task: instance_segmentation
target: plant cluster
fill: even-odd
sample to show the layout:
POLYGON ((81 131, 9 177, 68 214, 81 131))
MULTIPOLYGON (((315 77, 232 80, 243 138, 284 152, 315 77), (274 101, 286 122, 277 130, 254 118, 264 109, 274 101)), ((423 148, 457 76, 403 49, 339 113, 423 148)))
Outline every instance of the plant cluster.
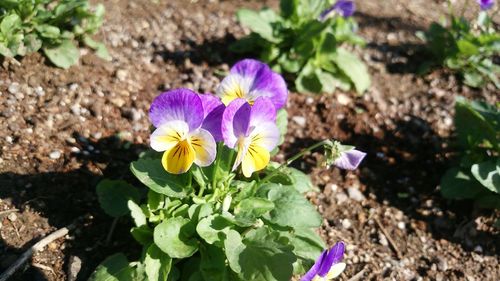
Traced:
POLYGON ((456 165, 448 170, 441 180, 441 191, 444 197, 455 199, 475 199, 477 203, 480 207, 500 209, 500 104, 492 105, 482 102, 474 101, 470 102, 461 97, 457 99, 455 107, 456 112, 455 119, 455 123, 458 140, 458 145, 460 152, 460 158, 456 165))
POLYGON ((149 117, 155 128, 150 137, 151 150, 143 153, 139 159, 131 164, 131 171, 148 190, 144 199, 141 190, 123 181, 104 180, 96 187, 100 203, 108 215, 118 217, 130 213, 135 225, 131 230, 132 236, 144 247, 139 261, 130 263, 122 253, 110 257, 99 266, 90 280, 161 280, 290 280, 293 274, 302 274, 310 268, 302 280, 308 281, 319 278, 332 278, 340 274, 345 267, 341 261, 345 246, 341 242, 329 251, 323 251, 325 244, 314 229, 321 225, 322 219, 314 206, 302 195, 314 188, 307 175, 288 165, 315 148, 323 147, 328 165, 332 164, 345 169, 355 169, 364 157, 364 153, 331 140, 322 141, 306 149, 283 164, 272 162, 270 158, 284 138, 287 118, 285 108, 288 92, 283 78, 259 61, 247 59, 237 63, 219 85, 216 95, 196 93, 188 89, 176 89, 161 94, 152 102, 149 117))
POLYGON ((230 48, 237 52, 259 52, 260 59, 271 65, 274 70, 281 73, 288 73, 295 77, 295 85, 298 91, 318 93, 322 92, 331 93, 337 88, 348 90, 354 87, 357 92, 361 94, 368 88, 371 82, 367 69, 363 62, 356 56, 342 46, 348 44, 363 46, 365 44, 363 39, 355 34, 358 25, 351 16, 354 12, 355 8, 353 1, 340 0, 333 4, 331 0, 282 0, 279 5, 281 10, 279 14, 268 8, 257 11, 242 9, 238 11, 237 16, 240 23, 250 29, 252 33, 233 44, 230 48))
MULTIPOLYGON (((457 73, 462 77, 465 84, 474 87, 479 87, 490 81, 500 90, 500 67, 495 58, 500 52, 500 35, 496 29, 491 17, 488 15, 488 11, 494 6, 494 0, 477 0, 481 10, 475 22, 469 22, 463 15, 459 16, 455 15, 453 7, 450 1, 450 14, 449 18, 445 19, 440 23, 433 23, 425 33, 416 33, 421 39, 427 42, 427 47, 432 54, 435 60, 431 63, 426 64, 424 68, 428 68, 434 65, 443 65, 448 68, 457 73)), ((469 1, 465 1, 462 11, 465 11, 469 1)))
POLYGON ((98 4, 93 10, 89 5, 88 0, 1 0, 0 5, 0 55, 7 57, 24 56, 28 54, 42 50, 49 60, 55 65, 62 68, 67 68, 77 63, 80 53, 74 41, 78 41, 95 50, 97 55, 105 59, 110 58, 106 48, 103 44, 93 40, 90 36, 96 33, 102 24, 104 13, 104 6, 98 4))

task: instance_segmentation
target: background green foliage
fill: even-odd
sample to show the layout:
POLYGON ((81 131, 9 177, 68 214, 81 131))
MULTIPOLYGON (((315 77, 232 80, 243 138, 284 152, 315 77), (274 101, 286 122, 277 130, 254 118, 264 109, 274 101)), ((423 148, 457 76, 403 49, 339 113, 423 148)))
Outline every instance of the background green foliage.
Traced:
POLYGON ((480 87, 488 81, 493 82, 496 87, 500 89, 500 66, 494 60, 494 56, 498 56, 500 52, 500 35, 495 29, 486 11, 481 11, 476 22, 472 23, 462 17, 456 17, 452 15, 449 20, 449 24, 445 21, 442 23, 433 23, 427 32, 417 34, 419 37, 427 42, 427 47, 432 54, 435 60, 431 63, 426 64, 423 71, 434 65, 443 65, 459 74, 463 79, 464 83, 472 87, 480 87))
POLYGON ((355 34, 357 25, 353 18, 345 18, 338 16, 327 19, 323 22, 318 20, 320 13, 336 1, 316 0, 281 0, 280 5, 281 11, 279 15, 269 8, 265 8, 259 11, 244 9, 238 10, 237 17, 241 24, 251 29, 252 33, 231 46, 232 50, 236 52, 257 52, 262 60, 270 64, 275 71, 282 73, 290 73, 295 79, 295 85, 298 91, 320 93, 318 92, 333 93, 337 87, 343 90, 355 89, 360 95, 370 86, 370 78, 366 66, 359 58, 341 46, 348 44, 364 46, 364 40, 355 34))
POLYGON ((458 98, 455 107, 456 111, 455 120, 458 142, 458 147, 460 151, 460 158, 456 165, 448 170, 441 180, 441 191, 444 197, 455 199, 475 199, 480 207, 491 208, 500 208, 500 112, 499 108, 500 104, 494 105, 476 101, 470 102, 462 98, 458 98))
POLYGON ((41 49, 50 61, 58 67, 67 68, 76 63, 79 57, 79 51, 74 41, 82 42, 89 47, 95 50, 97 55, 105 59, 111 59, 106 48, 102 43, 94 41, 90 36, 97 32, 103 21, 104 9, 103 5, 97 5, 94 9, 90 8, 88 0, 1 0, 0 5, 0 55, 7 57, 23 56, 41 49))

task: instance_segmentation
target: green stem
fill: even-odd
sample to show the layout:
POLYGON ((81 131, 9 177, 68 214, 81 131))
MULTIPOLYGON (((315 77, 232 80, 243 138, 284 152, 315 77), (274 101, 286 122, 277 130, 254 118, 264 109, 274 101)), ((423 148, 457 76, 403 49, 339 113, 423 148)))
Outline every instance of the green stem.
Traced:
POLYGON ((302 157, 307 153, 311 152, 313 150, 326 144, 328 142, 325 140, 323 140, 303 150, 292 157, 282 164, 276 169, 265 177, 261 182, 266 182, 282 169, 288 166, 292 163, 298 159, 302 157))
MULTIPOLYGON (((217 184, 217 178, 216 178, 219 167, 219 165, 220 161, 218 157, 215 160, 213 173, 212 176, 212 188, 215 189, 217 184)), ((217 155, 220 155, 221 153, 222 147, 223 145, 220 141, 217 146, 217 155)))

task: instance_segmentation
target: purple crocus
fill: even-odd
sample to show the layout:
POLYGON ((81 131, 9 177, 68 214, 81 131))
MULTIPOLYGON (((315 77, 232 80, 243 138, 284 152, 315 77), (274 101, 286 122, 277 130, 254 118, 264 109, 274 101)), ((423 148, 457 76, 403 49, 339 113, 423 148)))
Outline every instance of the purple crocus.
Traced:
POLYGON ((348 17, 352 16, 355 10, 355 4, 353 1, 345 0, 339 0, 333 5, 329 8, 323 11, 319 16, 319 20, 321 21, 325 21, 330 17, 336 14, 340 14, 342 16, 347 18, 348 17))
POLYGON ((334 160, 333 164, 339 168, 349 170, 355 170, 359 165, 366 155, 367 154, 363 152, 353 148, 345 151, 341 151, 339 156, 334 160))
POLYGON ((286 103, 288 92, 285 81, 279 74, 272 71, 266 64, 254 59, 245 59, 236 63, 231 69, 229 75, 225 77, 217 89, 216 93, 221 99, 226 106, 235 99, 242 98, 252 105, 258 97, 266 97, 270 99, 277 110, 283 107, 286 103))
POLYGON ((155 98, 151 105, 149 115, 151 121, 156 128, 150 138, 151 147, 156 151, 164 153, 161 161, 163 166, 168 173, 178 174, 186 172, 194 163, 202 167, 210 165, 214 161, 216 154, 216 143, 211 133, 206 129, 215 125, 210 123, 204 122, 205 116, 209 116, 213 110, 205 112, 202 99, 198 94, 188 89, 176 89, 164 93, 155 98))
POLYGON ((481 10, 483 10, 483 11, 491 9, 495 3, 495 0, 476 0, 477 2, 480 6, 481 10))
POLYGON ((279 130, 276 124, 276 110, 270 99, 263 97, 259 97, 255 99, 252 107, 245 99, 235 99, 227 106, 223 114, 222 123, 222 133, 225 145, 229 147, 237 150, 237 154, 233 169, 234 170, 241 164, 243 175, 249 178, 253 172, 264 169, 270 161, 270 152, 277 146, 280 136, 279 130))
POLYGON ((300 281, 328 281, 339 276, 344 270, 347 264, 340 262, 342 261, 345 249, 345 246, 343 242, 338 242, 329 250, 324 250, 315 263, 306 274, 302 277, 300 281))

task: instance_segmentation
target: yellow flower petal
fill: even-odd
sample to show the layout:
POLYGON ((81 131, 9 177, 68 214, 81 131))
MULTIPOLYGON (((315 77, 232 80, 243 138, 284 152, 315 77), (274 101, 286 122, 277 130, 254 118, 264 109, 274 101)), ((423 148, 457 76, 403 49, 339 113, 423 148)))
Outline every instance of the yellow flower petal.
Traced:
POLYGON ((221 99, 221 100, 226 106, 235 99, 240 98, 246 98, 247 95, 250 89, 250 83, 252 82, 238 75, 228 75, 222 82, 217 90, 217 94, 221 99))
POLYGON ((188 124, 182 121, 172 121, 162 125, 153 132, 150 140, 152 148, 156 151, 165 151, 169 150, 175 146, 179 142, 184 139, 187 134, 189 130, 188 124))
POLYGON ((270 161, 270 155, 269 150, 268 152, 266 148, 256 145, 253 141, 249 146, 247 151, 243 158, 242 165, 242 171, 245 177, 251 177, 252 173, 264 169, 270 161))
POLYGON ((189 170, 195 159, 195 151, 191 145, 187 140, 182 140, 169 150, 165 151, 162 158, 162 164, 165 169, 170 173, 175 174, 179 174, 184 173, 189 170))

